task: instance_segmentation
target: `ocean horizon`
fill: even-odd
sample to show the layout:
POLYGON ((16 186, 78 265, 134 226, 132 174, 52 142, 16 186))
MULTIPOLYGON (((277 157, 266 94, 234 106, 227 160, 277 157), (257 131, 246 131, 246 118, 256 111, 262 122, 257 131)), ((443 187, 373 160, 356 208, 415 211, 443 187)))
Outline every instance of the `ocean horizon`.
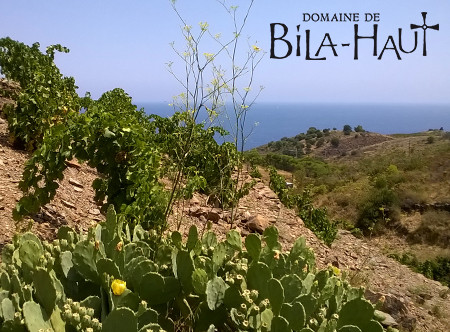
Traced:
MULTIPOLYGON (((382 134, 400 134, 420 132, 443 127, 445 131, 450 131, 450 104, 345 104, 341 103, 331 104, 307 103, 288 103, 260 102, 254 104, 248 111, 246 121, 246 132, 251 133, 245 143, 245 151, 285 137, 291 137, 307 131, 311 126, 321 130, 326 128, 342 130, 345 124, 355 127, 360 124, 365 130, 382 134)), ((144 108, 146 114, 155 114, 165 117, 173 114, 173 108, 166 103, 158 102, 141 102, 135 104, 140 108, 144 108)), ((225 120, 220 124, 228 131, 231 127, 229 121, 225 120)))

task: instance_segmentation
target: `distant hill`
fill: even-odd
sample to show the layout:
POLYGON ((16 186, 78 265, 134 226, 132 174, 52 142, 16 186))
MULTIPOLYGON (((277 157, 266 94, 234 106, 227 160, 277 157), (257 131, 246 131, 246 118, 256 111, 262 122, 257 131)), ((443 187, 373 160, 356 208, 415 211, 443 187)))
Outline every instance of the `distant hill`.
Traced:
POLYGON ((294 157, 298 158, 307 155, 311 156, 328 157, 344 156, 351 153, 355 154, 361 149, 383 142, 393 139, 392 137, 380 134, 365 131, 360 125, 352 129, 348 124, 346 130, 326 129, 321 130, 311 126, 306 133, 300 133, 294 137, 284 137, 278 141, 272 141, 255 149, 261 153, 275 153, 294 157))

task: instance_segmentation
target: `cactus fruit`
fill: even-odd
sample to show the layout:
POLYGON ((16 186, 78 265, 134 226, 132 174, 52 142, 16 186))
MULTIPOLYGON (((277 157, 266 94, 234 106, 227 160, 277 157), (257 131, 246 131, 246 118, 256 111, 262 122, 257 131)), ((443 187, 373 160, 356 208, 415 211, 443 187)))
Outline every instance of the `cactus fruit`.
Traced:
POLYGON ((226 323, 233 330, 254 330, 263 332, 290 331, 311 332, 316 330, 351 332, 370 331, 383 332, 381 325, 373 319, 373 306, 362 298, 364 289, 354 289, 340 279, 340 275, 330 269, 316 273, 314 265, 314 254, 302 239, 297 240, 289 254, 281 252, 277 229, 270 227, 263 233, 263 244, 259 235, 251 234, 246 239, 244 253, 240 234, 234 230, 228 233, 226 240, 218 243, 215 233, 207 232, 200 241, 196 227, 190 227, 187 243, 183 241, 179 233, 172 233, 172 237, 160 239, 158 233, 144 231, 141 226, 136 226, 132 237, 124 233, 117 214, 110 208, 106 221, 91 229, 88 235, 78 234, 67 227, 61 227, 56 241, 42 243, 33 235, 17 236, 13 244, 5 246, 2 255, 4 263, 0 264, 0 318, 3 330, 23 331, 28 330, 80 331, 99 332, 103 329, 109 331, 173 331, 176 327, 174 321, 183 322, 182 328, 205 331, 223 328, 226 323))

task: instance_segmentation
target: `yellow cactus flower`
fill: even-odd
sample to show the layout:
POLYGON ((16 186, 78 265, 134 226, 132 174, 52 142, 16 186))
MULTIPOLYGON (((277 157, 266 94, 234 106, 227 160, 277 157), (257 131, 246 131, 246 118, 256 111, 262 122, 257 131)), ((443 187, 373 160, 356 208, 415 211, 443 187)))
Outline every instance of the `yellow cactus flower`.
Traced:
POLYGON ((114 279, 111 285, 111 288, 114 294, 119 296, 125 291, 126 287, 126 282, 118 279, 114 279))
POLYGON ((280 256, 280 251, 276 250, 274 253, 274 259, 279 260, 280 256))
POLYGON ((334 274, 334 275, 339 276, 341 274, 341 270, 337 267, 336 266, 332 266, 332 270, 334 274))

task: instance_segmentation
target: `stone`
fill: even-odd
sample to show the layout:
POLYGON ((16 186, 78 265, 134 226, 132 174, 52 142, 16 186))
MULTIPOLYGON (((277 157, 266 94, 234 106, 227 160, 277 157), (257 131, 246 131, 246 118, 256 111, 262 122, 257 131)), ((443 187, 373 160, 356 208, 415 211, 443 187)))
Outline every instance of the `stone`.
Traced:
POLYGON ((94 209, 90 209, 88 212, 92 215, 98 215, 100 214, 100 210, 96 208, 92 208, 94 209))
POLYGON ((69 178, 68 182, 72 185, 78 187, 78 188, 82 188, 84 187, 83 184, 82 184, 78 181, 72 178, 69 178))
POLYGON ((222 211, 220 209, 200 207, 191 207, 189 210, 188 214, 193 217, 200 218, 202 215, 207 220, 216 223, 221 219, 220 211, 222 211))
POLYGON ((253 232, 257 232, 261 234, 264 232, 265 228, 267 228, 269 223, 267 219, 261 215, 258 214, 258 215, 251 217, 246 224, 247 228, 251 231, 253 232))
POLYGON ((220 219, 220 214, 218 212, 211 210, 212 211, 207 211, 206 216, 205 216, 207 220, 211 221, 215 223, 217 223, 220 219))
POLYGON ((365 293, 365 297, 370 301, 375 304, 379 303, 381 312, 391 315, 394 319, 404 330, 409 331, 413 331, 417 323, 417 319, 410 314, 404 300, 401 296, 396 296, 392 294, 384 293, 373 292, 367 289, 365 293))
POLYGON ((72 167, 77 169, 81 169, 81 165, 77 162, 74 160, 70 160, 72 161, 65 161, 65 162, 68 167, 72 167))
POLYGON ((191 204, 194 205, 200 205, 200 200, 196 197, 194 195, 190 201, 191 204))
POLYGON ((76 206, 72 203, 68 201, 64 200, 61 200, 61 201, 63 204, 64 205, 67 207, 71 208, 76 209, 76 206))

